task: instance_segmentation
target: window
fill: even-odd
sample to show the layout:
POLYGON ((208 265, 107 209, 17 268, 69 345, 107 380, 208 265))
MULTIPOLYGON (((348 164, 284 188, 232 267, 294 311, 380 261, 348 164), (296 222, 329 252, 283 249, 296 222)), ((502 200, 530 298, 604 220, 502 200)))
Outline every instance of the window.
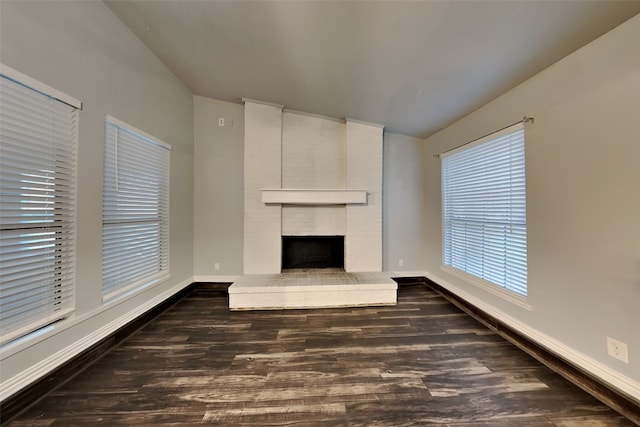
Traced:
POLYGON ((122 295, 167 279, 169 274, 169 176, 170 146, 108 115, 105 121, 105 156, 103 202, 103 301, 108 301, 122 295))
POLYGON ((78 111, 81 103, 2 64, 0 79, 0 329, 0 345, 17 339, 69 315, 74 308, 76 158, 78 111))
POLYGON ((522 124, 518 124, 442 155, 443 235, 443 260, 444 264, 501 287, 521 296, 527 296, 527 256, 524 130, 522 124))

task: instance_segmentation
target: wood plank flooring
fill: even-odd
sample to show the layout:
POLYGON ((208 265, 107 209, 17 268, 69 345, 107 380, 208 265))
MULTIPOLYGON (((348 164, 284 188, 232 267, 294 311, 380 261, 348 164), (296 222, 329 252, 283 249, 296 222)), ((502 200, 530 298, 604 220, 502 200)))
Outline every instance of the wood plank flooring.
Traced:
POLYGON ((196 290, 13 421, 10 426, 76 426, 95 425, 120 426, 215 425, 242 426, 404 426, 579 427, 632 426, 632 423, 549 370, 424 286, 403 286, 398 289, 398 305, 382 307, 248 312, 229 312, 226 293, 196 290))

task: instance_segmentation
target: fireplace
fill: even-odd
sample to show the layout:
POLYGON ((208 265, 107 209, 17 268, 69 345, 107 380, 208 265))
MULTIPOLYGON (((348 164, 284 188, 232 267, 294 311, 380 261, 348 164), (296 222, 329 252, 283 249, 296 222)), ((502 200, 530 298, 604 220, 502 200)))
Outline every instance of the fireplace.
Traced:
POLYGON ((282 270, 295 269, 344 268, 344 236, 282 236, 282 270))
POLYGON ((307 254, 307 249, 283 249, 283 236, 338 236, 341 240, 331 251, 340 262, 319 261, 317 253, 294 262, 293 268, 313 268, 329 265, 339 265, 346 273, 382 271, 382 200, 383 126, 349 119, 340 120, 284 110, 283 106, 243 98, 245 104, 244 135, 244 225, 243 270, 246 275, 279 274, 284 269, 291 268, 289 256, 307 254))

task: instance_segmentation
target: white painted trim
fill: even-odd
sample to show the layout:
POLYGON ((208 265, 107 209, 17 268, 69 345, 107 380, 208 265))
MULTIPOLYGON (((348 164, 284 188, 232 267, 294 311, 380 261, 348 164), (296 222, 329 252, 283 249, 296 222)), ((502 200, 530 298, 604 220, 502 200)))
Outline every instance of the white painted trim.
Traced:
MULTIPOLYGON (((0 348, 0 361, 5 359, 38 343, 65 330, 94 317, 134 297, 143 292, 146 292, 160 283, 154 281, 143 287, 135 289, 119 298, 102 304, 100 307, 78 316, 70 317, 61 321, 45 327, 5 345, 0 348)), ((167 276, 167 280, 171 277, 172 276, 167 276)), ((189 279, 193 282, 193 278, 189 279)))
POLYGON ((45 95, 56 99, 77 109, 82 109, 82 102, 68 95, 45 84, 10 67, 1 63, 0 64, 0 74, 11 80, 15 81, 22 85, 30 88, 45 95))
POLYGON ((244 104, 248 102, 256 104, 264 105, 274 107, 279 109, 282 110, 284 109, 284 105, 274 103, 265 101, 256 100, 248 98, 243 97, 241 98, 243 103, 244 104))
MULTIPOLYGON (((75 311, 75 303, 73 306, 66 309, 54 312, 53 314, 37 320, 36 322, 32 322, 18 329, 0 336, 0 346, 6 345, 10 345, 13 340, 19 341, 23 337, 32 336, 42 329, 46 329, 48 325, 68 317, 75 311)), ((1 351, 0 355, 4 355, 1 351)), ((4 357, 0 357, 1 360, 4 357)))
POLYGON ((236 281, 241 275, 197 275, 199 276, 194 276, 193 280, 194 282, 215 283, 232 283, 236 281))
POLYGON ((262 189, 262 201, 266 204, 285 204, 308 205, 326 205, 349 204, 367 204, 367 192, 363 190, 327 189, 262 189))
POLYGON ((287 113, 305 116, 315 118, 338 122, 344 124, 346 121, 346 119, 331 117, 318 114, 311 113, 294 110, 286 108, 284 108, 282 113, 287 113))
POLYGON ((137 134, 142 137, 170 151, 171 151, 171 145, 141 130, 129 124, 110 115, 105 115, 105 121, 125 131, 131 132, 137 134))
POLYGON ((552 337, 501 311, 447 281, 441 277, 426 271, 423 275, 471 304, 502 322, 527 338, 592 375, 625 394, 640 402, 640 382, 620 373, 598 361, 574 349, 552 337))
MULTIPOLYGON (((0 401, 3 401, 25 387, 36 381, 75 356, 111 334, 119 329, 180 291, 193 282, 193 278, 189 278, 175 286, 123 315, 59 351, 42 360, 29 368, 10 378, 0 384, 0 401)), ((83 321, 104 311, 103 309, 98 309, 89 316, 82 316, 83 321)))
POLYGON ((385 128, 385 125, 374 123, 358 120, 350 118, 346 117, 348 118, 345 118, 345 122, 350 122, 373 127, 383 129, 385 128))
POLYGON ((441 270, 445 272, 461 279, 468 283, 480 288, 497 296, 500 298, 529 311, 533 310, 532 306, 527 302, 527 298, 502 287, 450 266, 445 265, 441 265, 441 270))
POLYGON ((145 278, 123 288, 113 291, 106 295, 103 295, 102 299, 103 305, 110 306, 121 301, 127 300, 148 289, 166 281, 170 280, 171 276, 168 272, 161 272, 154 276, 145 278))

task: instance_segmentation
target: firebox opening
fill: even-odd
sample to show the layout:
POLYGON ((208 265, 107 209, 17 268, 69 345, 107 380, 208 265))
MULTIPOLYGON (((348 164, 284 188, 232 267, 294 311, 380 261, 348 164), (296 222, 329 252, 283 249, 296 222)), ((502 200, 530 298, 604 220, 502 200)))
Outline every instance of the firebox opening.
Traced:
POLYGON ((344 268, 344 236, 282 236, 282 270, 291 269, 344 268))

